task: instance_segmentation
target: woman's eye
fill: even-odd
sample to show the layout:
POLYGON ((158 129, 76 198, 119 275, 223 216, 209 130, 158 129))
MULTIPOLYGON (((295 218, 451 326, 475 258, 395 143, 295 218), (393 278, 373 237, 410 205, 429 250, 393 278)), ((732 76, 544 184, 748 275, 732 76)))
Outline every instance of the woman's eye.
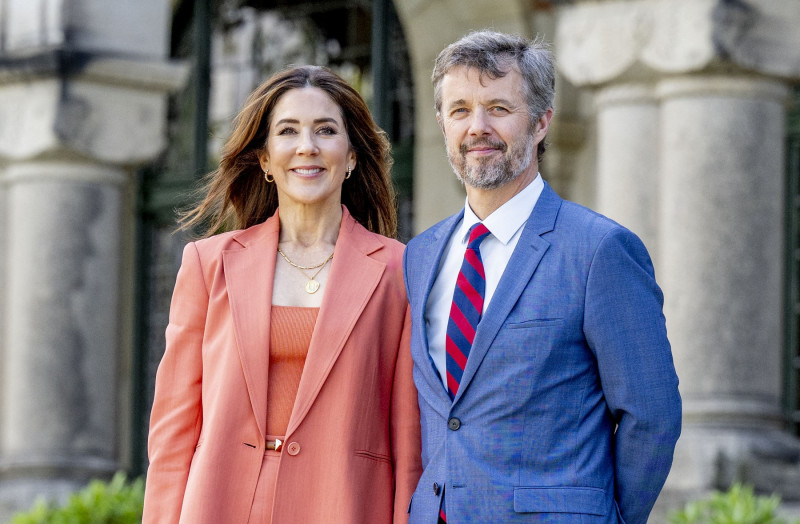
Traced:
POLYGON ((321 128, 318 130, 318 133, 328 135, 332 135, 336 134, 336 130, 330 126, 326 126, 321 128))
POLYGON ((283 135, 294 134, 295 130, 294 129, 290 127, 286 127, 286 128, 279 129, 277 134, 279 135, 283 135))

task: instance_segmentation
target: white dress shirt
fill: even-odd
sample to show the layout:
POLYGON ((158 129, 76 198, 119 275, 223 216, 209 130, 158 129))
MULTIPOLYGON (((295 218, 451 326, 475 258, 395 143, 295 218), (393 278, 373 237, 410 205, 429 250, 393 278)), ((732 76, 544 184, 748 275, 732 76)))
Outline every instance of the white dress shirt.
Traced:
MULTIPOLYGON (((467 200, 465 205, 463 218, 454 230, 441 259, 437 275, 426 306, 425 317, 430 355, 446 388, 446 332, 454 290, 467 246, 469 229, 480 221, 471 209, 467 200)), ((480 245, 480 251, 485 271, 486 281, 483 312, 485 312, 516 246, 526 221, 531 213, 544 187, 543 179, 538 173, 536 178, 521 191, 482 221, 491 233, 480 245)))

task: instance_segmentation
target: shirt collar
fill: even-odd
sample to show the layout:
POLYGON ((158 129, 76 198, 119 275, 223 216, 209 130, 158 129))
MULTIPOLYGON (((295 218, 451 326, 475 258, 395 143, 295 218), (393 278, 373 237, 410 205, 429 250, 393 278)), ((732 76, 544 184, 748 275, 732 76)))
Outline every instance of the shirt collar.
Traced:
MULTIPOLYGON (((503 244, 507 244, 525 223, 532 211, 544 187, 544 182, 538 172, 536 178, 518 193, 483 220, 484 225, 490 230, 491 234, 503 244)), ((468 240, 468 234, 471 227, 480 221, 470 207, 467 198, 464 208, 464 214, 461 225, 457 233, 457 237, 462 244, 466 244, 468 240)))

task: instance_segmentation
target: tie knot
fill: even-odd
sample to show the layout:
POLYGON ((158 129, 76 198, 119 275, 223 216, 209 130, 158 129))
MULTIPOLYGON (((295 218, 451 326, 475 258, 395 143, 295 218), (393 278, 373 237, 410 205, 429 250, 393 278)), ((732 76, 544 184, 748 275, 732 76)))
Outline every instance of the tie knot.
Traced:
POLYGON ((480 244, 490 233, 488 229, 483 223, 479 222, 472 226, 470 229, 468 245, 468 248, 473 249, 477 248, 480 244))

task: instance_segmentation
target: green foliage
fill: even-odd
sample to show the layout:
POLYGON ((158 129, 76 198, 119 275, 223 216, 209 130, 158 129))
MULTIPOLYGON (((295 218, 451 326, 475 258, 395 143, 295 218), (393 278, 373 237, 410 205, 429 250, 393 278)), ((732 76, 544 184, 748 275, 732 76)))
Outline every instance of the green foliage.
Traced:
POLYGON ((140 478, 128 483, 125 474, 118 472, 109 483, 94 479, 85 488, 71 496, 65 505, 58 507, 42 499, 38 500, 30 511, 14 515, 10 524, 136 524, 141 523, 144 494, 144 481, 140 478))
POLYGON ((670 524, 787 524, 787 521, 777 516, 776 511, 780 503, 780 497, 773 495, 768 497, 754 495, 752 487, 736 483, 725 493, 714 491, 709 498, 688 503, 683 510, 672 512, 669 516, 670 524))

